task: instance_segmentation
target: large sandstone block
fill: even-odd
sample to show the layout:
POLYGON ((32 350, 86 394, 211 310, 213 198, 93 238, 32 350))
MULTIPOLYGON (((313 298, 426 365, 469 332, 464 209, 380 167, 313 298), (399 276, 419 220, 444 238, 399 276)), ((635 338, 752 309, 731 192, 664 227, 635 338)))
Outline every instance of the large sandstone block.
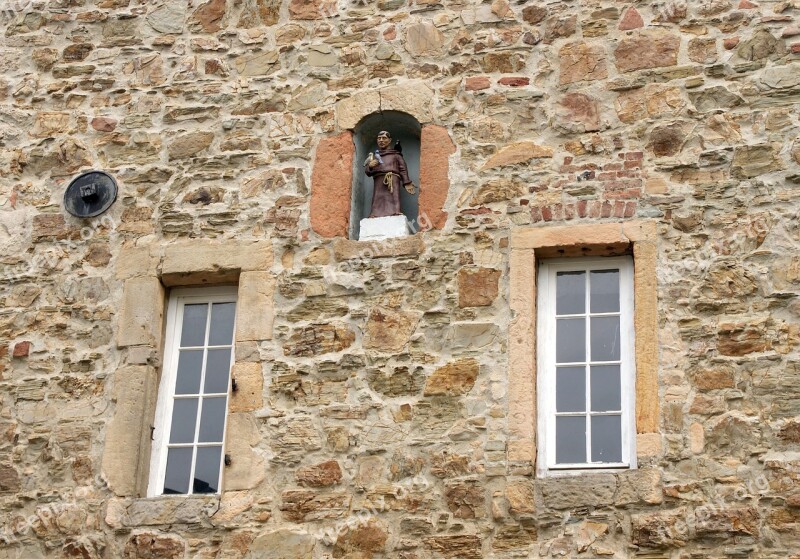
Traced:
POLYGON ((134 277, 125 281, 123 289, 123 299, 119 311, 117 331, 117 346, 121 348, 136 345, 145 345, 157 348, 160 347, 162 330, 165 292, 164 288, 156 277, 134 277))
POLYGON ((274 314, 274 293, 275 279, 271 272, 263 271, 241 272, 237 293, 238 297, 236 327, 236 342, 271 340, 274 314))
POLYGON ((444 208, 450 189, 450 156, 455 153, 456 148, 447 129, 441 126, 431 124, 423 126, 421 138, 419 205, 418 229, 424 230, 430 227, 437 229, 442 229, 446 223, 447 215, 444 208))
POLYGON ((143 494, 146 487, 150 454, 150 426, 154 417, 158 386, 158 378, 155 368, 147 366, 130 366, 116 370, 113 376, 114 387, 111 400, 116 403, 113 416, 105 433, 102 463, 102 473, 112 491, 119 496, 135 496, 143 494))
POLYGON ((318 235, 326 238, 347 236, 350 218, 354 152, 353 135, 349 130, 336 136, 321 139, 317 147, 312 176, 310 209, 311 227, 318 235))
POLYGON ((263 383, 264 379, 261 362, 240 362, 233 365, 231 373, 232 378, 236 380, 237 391, 232 392, 229 407, 229 413, 244 412, 251 412, 263 407, 263 383))
POLYGON ((227 420, 226 445, 226 452, 231 458, 231 464, 223 468, 223 491, 231 491, 252 490, 259 486, 266 476, 265 460, 252 449, 262 441, 255 418, 249 413, 230 413, 227 420))

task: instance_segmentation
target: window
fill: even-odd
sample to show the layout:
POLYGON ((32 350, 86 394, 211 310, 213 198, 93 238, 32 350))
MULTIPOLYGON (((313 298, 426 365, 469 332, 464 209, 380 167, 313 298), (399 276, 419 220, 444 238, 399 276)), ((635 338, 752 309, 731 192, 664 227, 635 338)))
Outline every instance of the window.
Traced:
POLYGON ((236 310, 236 288, 174 289, 170 296, 167 314, 165 353, 156 414, 148 496, 167 494, 212 494, 220 492, 231 368, 233 360, 234 330, 236 310))
POLYGON ((540 466, 548 471, 635 467, 635 391, 633 262, 630 256, 615 257, 553 259, 540 261, 538 277, 537 356, 539 407, 540 466))

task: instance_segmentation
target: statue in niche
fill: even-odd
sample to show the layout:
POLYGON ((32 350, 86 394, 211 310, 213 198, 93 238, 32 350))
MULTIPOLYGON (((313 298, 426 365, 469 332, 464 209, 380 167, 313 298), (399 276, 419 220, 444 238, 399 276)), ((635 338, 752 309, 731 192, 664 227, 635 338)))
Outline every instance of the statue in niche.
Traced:
POLYGON ((386 131, 380 131, 377 137, 378 149, 370 153, 364 163, 366 175, 373 178, 374 184, 372 203, 369 218, 374 218, 401 215, 400 196, 400 187, 404 187, 408 193, 412 194, 416 192, 415 186, 409 177, 399 141, 395 144, 394 149, 390 149, 391 141, 391 135, 386 131))

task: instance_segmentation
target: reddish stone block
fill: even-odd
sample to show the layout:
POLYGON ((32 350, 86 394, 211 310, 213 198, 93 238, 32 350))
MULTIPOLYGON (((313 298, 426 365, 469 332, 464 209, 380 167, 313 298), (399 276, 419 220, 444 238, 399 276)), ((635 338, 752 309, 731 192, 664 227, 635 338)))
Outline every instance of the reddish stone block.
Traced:
POLYGON ((553 217, 551 208, 549 207, 542 207, 541 209, 542 217, 544 221, 552 221, 553 217))
POLYGON ((607 202, 603 202, 601 210, 601 217, 606 218, 611 217, 611 216, 613 209, 611 203, 606 201, 607 202))
POLYGON ((624 13, 618 25, 618 29, 624 31, 643 27, 644 25, 643 19, 639 12, 633 7, 629 7, 624 13))
POLYGON ((578 216, 582 218, 587 216, 587 210, 588 202, 585 200, 580 200, 577 204, 577 210, 578 216))
POLYGON ((437 229, 442 229, 446 223, 447 215, 443 208, 447 198, 450 184, 449 177, 449 157, 457 150, 446 128, 436 125, 427 125, 422 128, 421 142, 419 204, 419 224, 437 229))
POLYGON ((800 53, 800 43, 795 43, 791 45, 791 51, 793 54, 797 54, 800 53))
POLYGON ((740 39, 737 35, 736 37, 732 37, 724 39, 723 41, 723 45, 726 50, 731 50, 735 48, 738 44, 740 40, 740 39))
POLYGON ((104 117, 96 117, 91 120, 91 125, 94 130, 101 132, 112 132, 117 127, 118 121, 112 118, 104 117))
POLYGON ((759 7, 758 4, 753 3, 748 0, 740 0, 739 4, 738 5, 738 9, 756 9, 759 7))
POLYGON ((542 221, 542 216, 541 209, 538 207, 532 207, 531 210, 531 221, 534 223, 542 221))
POLYGON ((479 76, 475 77, 470 77, 466 78, 465 85, 465 89, 468 91, 474 91, 486 89, 490 87, 491 83, 489 78, 485 76, 479 76))
POLYGON ((23 341, 15 344, 12 354, 12 357, 17 358, 27 357, 29 355, 31 346, 31 342, 27 341, 23 341))
POLYGON ((342 236, 346 237, 348 233, 351 204, 354 148, 351 131, 347 131, 338 135, 322 139, 317 148, 312 178, 310 209, 311 229, 320 236, 327 238, 342 236))
POLYGON ((629 152, 625 154, 625 159, 628 160, 642 160, 643 158, 643 152, 639 151, 637 152, 629 152))
POLYGON ((511 87, 516 87, 527 86, 530 82, 529 78, 523 77, 504 77, 498 80, 499 84, 511 87))
POLYGON ((627 218, 633 217, 636 214, 637 204, 636 202, 632 202, 628 201, 630 202, 626 202, 624 217, 627 218))

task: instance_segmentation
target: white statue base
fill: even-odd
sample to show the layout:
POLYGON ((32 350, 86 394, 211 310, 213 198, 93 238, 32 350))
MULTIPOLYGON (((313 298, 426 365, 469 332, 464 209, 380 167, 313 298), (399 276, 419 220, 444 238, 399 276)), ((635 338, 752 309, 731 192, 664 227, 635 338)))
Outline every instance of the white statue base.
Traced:
POLYGON ((400 237, 408 236, 410 232, 407 221, 404 215, 373 218, 365 218, 360 221, 360 229, 359 240, 363 241, 368 240, 372 241, 400 237))

